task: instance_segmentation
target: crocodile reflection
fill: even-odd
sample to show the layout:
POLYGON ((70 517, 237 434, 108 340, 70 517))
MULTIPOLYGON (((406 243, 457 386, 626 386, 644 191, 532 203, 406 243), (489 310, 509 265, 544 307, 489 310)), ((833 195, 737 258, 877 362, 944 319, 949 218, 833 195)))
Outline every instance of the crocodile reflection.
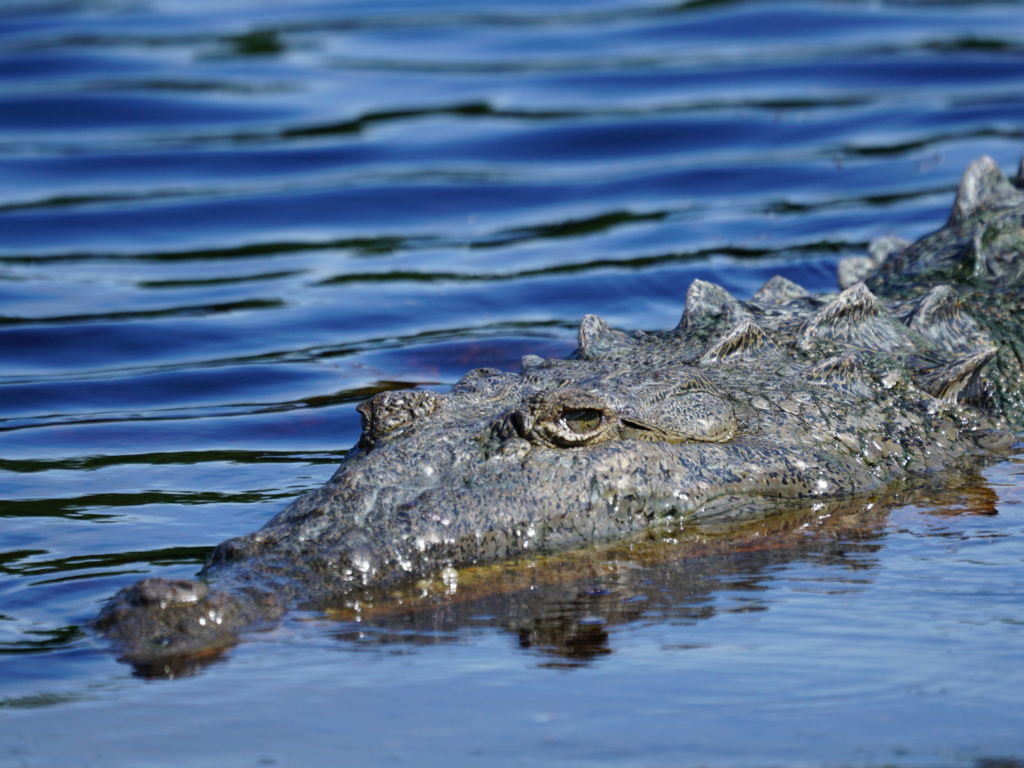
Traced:
POLYGON ((774 582, 799 563, 834 569, 829 580, 839 591, 871 581, 886 540, 891 508, 918 506, 930 516, 996 515, 997 494, 976 473, 968 472, 947 475, 944 487, 929 485, 874 499, 817 504, 791 514, 768 520, 728 536, 671 534, 584 554, 560 558, 532 567, 492 566, 490 577, 446 597, 444 583, 429 585, 436 593, 422 597, 406 610, 390 602, 360 610, 327 609, 346 625, 333 636, 352 647, 369 650, 463 642, 466 629, 490 628, 511 634, 520 649, 540 655, 544 666, 563 668, 584 666, 615 651, 614 628, 642 621, 693 625, 728 613, 769 612, 774 582), (560 578, 575 571, 579 578, 560 578))
MULTIPOLYGON (((651 532, 630 542, 556 556, 459 571, 456 582, 442 578, 417 584, 415 590, 385 595, 366 603, 305 605, 327 617, 329 633, 351 651, 379 652, 466 641, 468 631, 498 631, 511 636, 514 647, 537 655, 543 666, 569 669, 588 665, 615 651, 615 628, 642 622, 692 625, 730 613, 770 612, 769 594, 777 581, 801 563, 833 570, 828 581, 841 590, 870 581, 886 542, 891 509, 917 506, 929 516, 996 515, 997 494, 975 471, 948 474, 941 484, 920 484, 876 497, 810 504, 799 510, 753 524, 742 530, 682 529, 651 532)), ((216 653, 161 663, 135 665, 136 674, 146 677, 183 677, 225 658, 216 653)), ((701 647, 680 644, 677 649, 701 647)))
MULTIPOLYGON (((860 579, 877 564, 874 554, 884 545, 886 510, 879 505, 851 504, 847 501, 776 518, 722 540, 701 536, 650 536, 627 551, 622 547, 612 547, 563 562, 546 564, 551 570, 524 567, 521 572, 493 567, 493 583, 472 584, 464 595, 425 595, 413 609, 402 611, 388 605, 355 611, 340 608, 327 611, 345 622, 345 629, 334 634, 341 641, 365 648, 457 642, 465 629, 496 628, 515 637, 519 648, 541 655, 544 666, 568 668, 584 665, 613 652, 613 628, 641 621, 693 624, 728 613, 769 611, 765 595, 781 572, 802 561, 849 570, 851 579, 860 579), (586 575, 568 580, 558 580, 562 568, 586 575)), ((445 585, 430 585, 440 593, 445 585)))

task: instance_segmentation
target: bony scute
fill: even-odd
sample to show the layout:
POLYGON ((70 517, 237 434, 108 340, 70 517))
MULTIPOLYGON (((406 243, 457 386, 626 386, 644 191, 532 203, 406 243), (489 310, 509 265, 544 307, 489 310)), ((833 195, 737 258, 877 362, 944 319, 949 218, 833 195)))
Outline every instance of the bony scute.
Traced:
POLYGON ((746 301, 711 283, 693 281, 677 328, 636 337, 589 315, 580 325, 579 350, 563 360, 525 359, 520 374, 480 368, 467 374, 445 395, 418 390, 381 392, 358 407, 364 426, 359 442, 327 484, 293 502, 257 532, 226 541, 214 550, 198 581, 147 580, 116 594, 93 624, 133 660, 150 660, 206 653, 231 643, 243 631, 278 620, 288 607, 389 594, 452 567, 582 547, 634 535, 670 515, 692 523, 730 525, 785 510, 788 500, 870 492, 914 473, 934 473, 1013 446, 1013 424, 1023 423, 1024 374, 1011 350, 1024 342, 1024 256, 1020 248, 1024 196, 989 160, 969 167, 947 226, 911 245, 892 240, 844 273, 859 278, 838 293, 816 296, 782 277, 773 278, 746 301))

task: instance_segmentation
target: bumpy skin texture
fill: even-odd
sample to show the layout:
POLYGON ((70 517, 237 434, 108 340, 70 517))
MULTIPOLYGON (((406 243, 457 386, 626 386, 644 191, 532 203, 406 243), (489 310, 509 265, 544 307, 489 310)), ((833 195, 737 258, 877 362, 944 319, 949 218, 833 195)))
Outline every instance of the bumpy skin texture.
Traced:
POLYGON ((233 641, 239 632, 276 620, 291 605, 367 593, 451 567, 629 537, 668 518, 716 526, 774 513, 796 499, 829 498, 870 491, 901 478, 933 472, 1012 445, 1022 409, 1020 310, 1024 263, 1024 197, 987 157, 967 169, 949 224, 911 246, 890 238, 871 250, 873 257, 842 265, 841 279, 858 278, 840 294, 813 295, 783 278, 774 278, 746 302, 717 286, 697 280, 690 286, 682 319, 673 331, 627 336, 590 315, 581 322, 578 350, 565 361, 526 357, 518 375, 485 368, 468 372, 449 393, 385 392, 360 405, 364 434, 327 485, 296 500, 259 531, 220 544, 199 576, 211 583, 149 579, 115 595, 94 624, 141 664, 215 650, 233 641))

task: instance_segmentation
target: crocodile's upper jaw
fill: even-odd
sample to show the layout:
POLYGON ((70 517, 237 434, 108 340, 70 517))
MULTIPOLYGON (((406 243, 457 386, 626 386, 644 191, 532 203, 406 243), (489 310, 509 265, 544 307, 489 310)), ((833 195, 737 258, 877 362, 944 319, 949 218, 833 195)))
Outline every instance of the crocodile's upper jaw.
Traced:
POLYGON ((864 491, 897 478, 947 467, 975 453, 1006 448, 1013 442, 1004 417, 1019 422, 1022 382, 1017 343, 1024 196, 985 158, 968 168, 949 225, 909 247, 889 239, 856 274, 862 278, 838 294, 813 296, 784 278, 773 278, 748 301, 739 301, 718 286, 695 280, 678 327, 664 332, 626 336, 592 315, 582 320, 578 351, 565 361, 525 357, 521 374, 485 369, 469 372, 449 393, 385 392, 362 404, 363 436, 327 485, 295 501, 261 530, 219 545, 203 573, 221 587, 208 595, 193 583, 149 580, 119 594, 96 623, 140 657, 192 652, 309 598, 372 589, 437 569, 627 536, 668 516, 686 520, 728 520, 764 514, 794 498, 822 498, 864 491))

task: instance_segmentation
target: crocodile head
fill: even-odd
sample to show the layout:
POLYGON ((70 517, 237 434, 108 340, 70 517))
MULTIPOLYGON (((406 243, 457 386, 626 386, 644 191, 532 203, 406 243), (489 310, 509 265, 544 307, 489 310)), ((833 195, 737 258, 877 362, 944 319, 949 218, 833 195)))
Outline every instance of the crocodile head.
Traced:
MULTIPOLYGON (((997 349, 991 334, 970 313, 957 284, 915 283, 921 290, 884 301, 860 281, 838 294, 814 295, 778 276, 744 302, 717 286, 696 280, 687 291, 685 310, 676 329, 627 335, 588 315, 580 325, 577 351, 563 361, 527 356, 518 374, 483 368, 469 372, 448 392, 383 392, 359 406, 363 435, 327 485, 299 498, 259 531, 220 544, 201 575, 217 587, 208 591, 198 582, 145 581, 115 596, 96 623, 137 658, 158 658, 212 648, 216 639, 277 617, 288 605, 374 591, 452 567, 624 538, 670 518, 684 525, 719 526, 771 513, 798 499, 822 499, 869 491, 889 482, 942 469, 979 453, 1008 448, 1014 440, 996 404, 997 388, 984 374, 997 349)), ((932 247, 931 262, 917 272, 948 276, 949 268, 932 247)), ((994 209, 986 202, 973 215, 957 214, 960 229, 994 209)), ((884 264, 875 263, 872 284, 886 286, 884 264)), ((889 258, 923 263, 910 247, 889 258)))

